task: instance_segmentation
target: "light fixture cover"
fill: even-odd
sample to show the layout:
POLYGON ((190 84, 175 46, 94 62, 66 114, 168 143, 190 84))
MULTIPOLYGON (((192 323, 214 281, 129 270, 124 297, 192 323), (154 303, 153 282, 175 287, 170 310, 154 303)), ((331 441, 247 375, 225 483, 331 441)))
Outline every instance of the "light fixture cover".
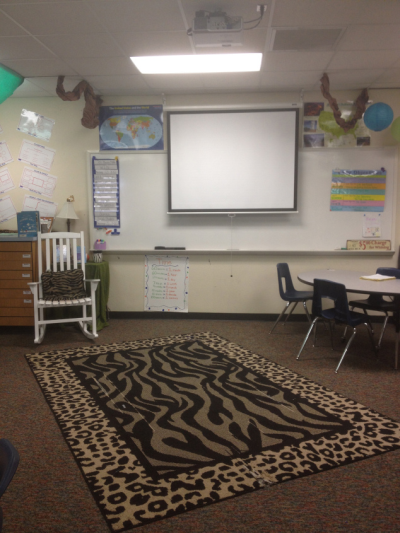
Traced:
POLYGON ((142 74, 181 74, 212 73, 241 72, 259 71, 261 67, 262 53, 254 53, 232 54, 228 53, 226 54, 202 54, 186 55, 164 56, 147 56, 131 57, 131 60, 142 74))

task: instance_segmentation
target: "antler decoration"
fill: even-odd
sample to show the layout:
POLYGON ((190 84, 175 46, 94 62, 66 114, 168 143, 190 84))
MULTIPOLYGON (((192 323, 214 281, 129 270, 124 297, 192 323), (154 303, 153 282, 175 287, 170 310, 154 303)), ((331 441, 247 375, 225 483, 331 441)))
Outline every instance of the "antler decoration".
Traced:
POLYGON ((355 103, 356 109, 355 113, 350 120, 346 121, 341 117, 341 112, 338 107, 337 100, 330 95, 329 88, 330 84, 328 75, 325 72, 320 80, 321 82, 321 90, 322 94, 328 101, 333 111, 334 117, 338 125, 346 132, 355 127, 358 120, 362 117, 369 99, 368 90, 364 88, 357 99, 355 103))
POLYGON ((63 101, 74 101, 79 100, 82 93, 84 93, 85 105, 83 112, 83 116, 80 123, 86 128, 93 129, 99 125, 99 108, 103 101, 100 97, 95 94, 91 86, 83 79, 72 91, 66 92, 63 86, 65 76, 59 76, 57 82, 56 93, 63 101))

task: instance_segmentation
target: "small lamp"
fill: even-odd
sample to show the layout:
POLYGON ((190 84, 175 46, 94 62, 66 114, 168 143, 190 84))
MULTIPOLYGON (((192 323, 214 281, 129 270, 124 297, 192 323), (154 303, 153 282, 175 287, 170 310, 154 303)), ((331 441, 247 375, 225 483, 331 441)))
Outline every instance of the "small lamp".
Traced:
POLYGON ((73 203, 74 201, 74 197, 72 194, 67 200, 63 206, 56 218, 60 218, 67 219, 67 231, 70 232, 70 219, 79 219, 75 211, 73 203))

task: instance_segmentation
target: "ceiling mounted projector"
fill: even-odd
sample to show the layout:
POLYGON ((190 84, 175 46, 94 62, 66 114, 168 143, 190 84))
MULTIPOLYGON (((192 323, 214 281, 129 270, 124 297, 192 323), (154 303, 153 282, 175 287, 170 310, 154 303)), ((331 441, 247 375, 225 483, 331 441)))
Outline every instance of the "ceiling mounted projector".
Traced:
POLYGON ((226 13, 221 11, 216 12, 196 11, 193 26, 187 33, 192 37, 195 47, 221 47, 242 46, 242 36, 243 24, 242 17, 229 17, 226 13))

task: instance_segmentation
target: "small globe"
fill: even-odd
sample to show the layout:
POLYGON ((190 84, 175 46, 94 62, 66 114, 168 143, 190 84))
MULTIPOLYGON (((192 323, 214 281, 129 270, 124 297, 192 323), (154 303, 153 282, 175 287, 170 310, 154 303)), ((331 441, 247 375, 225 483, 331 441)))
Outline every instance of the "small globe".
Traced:
POLYGON ((381 131, 389 127, 393 120, 393 116, 394 116, 392 108, 388 105, 384 103, 379 102, 372 105, 368 108, 364 114, 364 122, 367 128, 373 131, 381 131))

